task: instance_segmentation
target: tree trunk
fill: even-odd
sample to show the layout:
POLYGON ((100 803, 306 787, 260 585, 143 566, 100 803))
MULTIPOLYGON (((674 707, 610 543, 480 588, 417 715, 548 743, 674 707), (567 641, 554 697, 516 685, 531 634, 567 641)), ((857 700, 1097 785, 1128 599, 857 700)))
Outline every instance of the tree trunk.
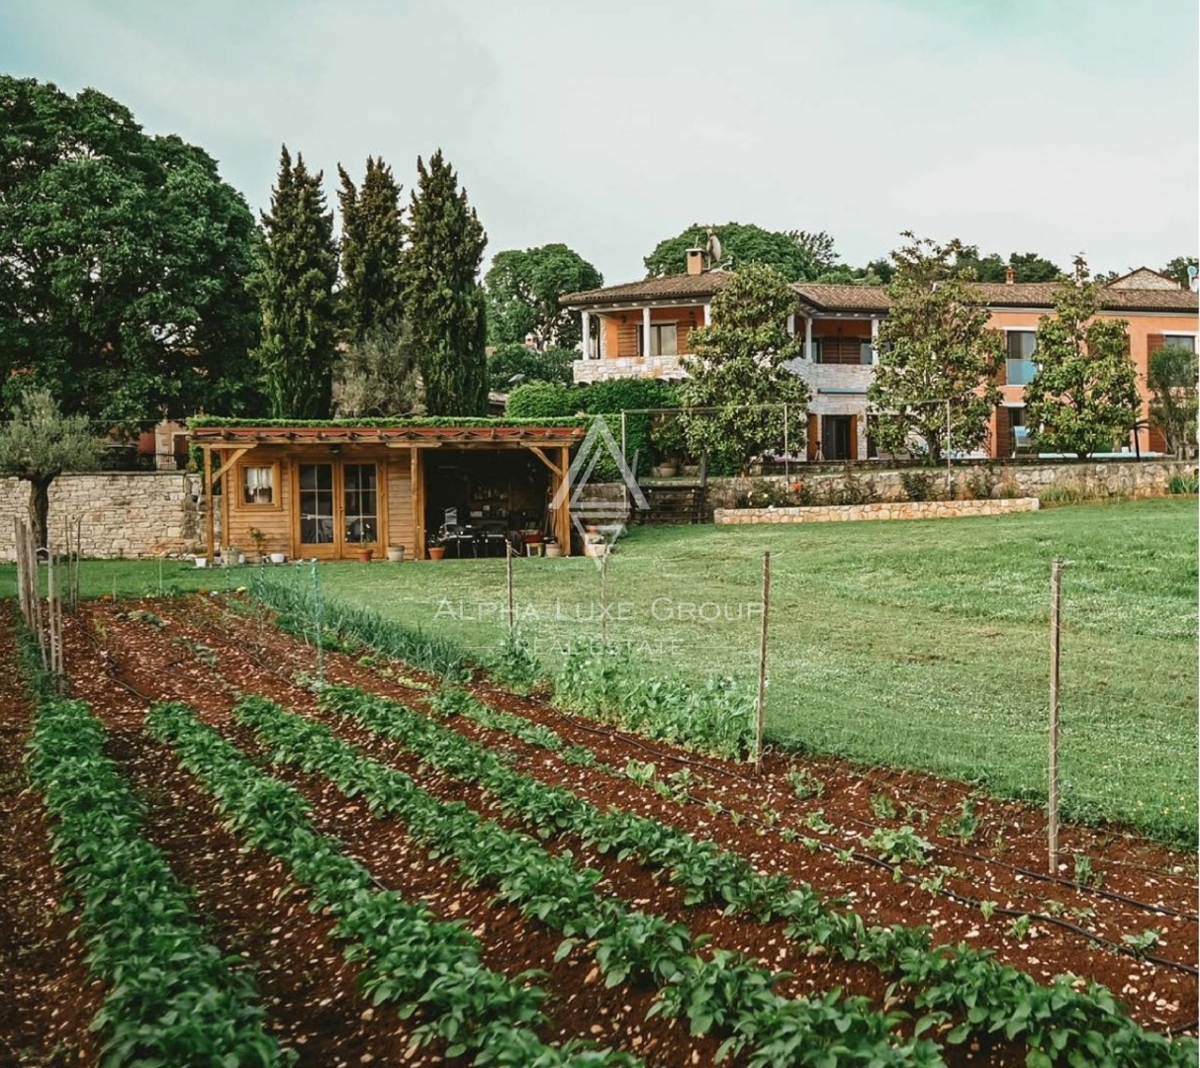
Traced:
POLYGON ((41 549, 47 549, 49 498, 48 491, 53 478, 30 479, 31 489, 29 504, 29 511, 36 548, 41 549))

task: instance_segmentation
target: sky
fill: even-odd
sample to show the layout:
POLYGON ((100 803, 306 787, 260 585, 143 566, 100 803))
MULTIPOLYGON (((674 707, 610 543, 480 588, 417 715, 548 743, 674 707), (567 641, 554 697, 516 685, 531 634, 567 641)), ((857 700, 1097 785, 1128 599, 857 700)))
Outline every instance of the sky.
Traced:
POLYGON ((942 241, 956 236, 986 252, 1037 251, 1065 267, 1081 251, 1096 271, 1155 266, 1198 248, 1198 5, 1194 0, 692 0, 489 0, 206 0, 0 0, 0 72, 50 81, 72 93, 90 85, 127 105, 149 133, 175 133, 207 150, 256 211, 268 205, 282 142, 324 175, 332 204, 339 162, 358 180, 368 154, 384 156, 410 195, 418 158, 443 148, 489 235, 488 253, 562 241, 599 268, 610 285, 637 279, 654 244, 696 222, 829 231, 844 262, 858 266, 897 247, 904 229, 942 241))

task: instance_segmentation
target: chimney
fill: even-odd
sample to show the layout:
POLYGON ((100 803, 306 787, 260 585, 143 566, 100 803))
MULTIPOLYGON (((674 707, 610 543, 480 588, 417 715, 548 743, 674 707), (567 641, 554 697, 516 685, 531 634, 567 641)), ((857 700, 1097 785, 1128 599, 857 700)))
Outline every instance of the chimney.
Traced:
POLYGON ((697 247, 687 249, 687 275, 699 275, 703 273, 705 269, 704 261, 705 257, 704 250, 697 247))
POLYGON ((1012 285, 1015 281, 1015 272, 1013 267, 1010 266, 1006 268, 1005 275, 1005 284, 1012 285))

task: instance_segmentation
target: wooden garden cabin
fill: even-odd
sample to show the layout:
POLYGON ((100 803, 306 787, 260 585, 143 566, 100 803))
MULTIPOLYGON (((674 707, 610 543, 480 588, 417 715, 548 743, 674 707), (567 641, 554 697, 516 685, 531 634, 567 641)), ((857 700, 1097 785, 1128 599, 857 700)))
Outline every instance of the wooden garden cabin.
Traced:
POLYGON ((191 423, 191 442, 202 450, 208 522, 207 553, 213 562, 215 509, 221 509, 223 546, 287 554, 288 558, 352 559, 368 548, 381 558, 389 546, 403 545, 409 558, 425 559, 431 538, 438 536, 449 514, 460 527, 505 537, 530 529, 555 538, 567 556, 572 548, 568 493, 560 507, 552 506, 570 466, 571 451, 587 434, 584 419, 546 422, 469 420, 334 421, 291 426, 274 421, 239 424, 232 421, 199 419, 191 423))

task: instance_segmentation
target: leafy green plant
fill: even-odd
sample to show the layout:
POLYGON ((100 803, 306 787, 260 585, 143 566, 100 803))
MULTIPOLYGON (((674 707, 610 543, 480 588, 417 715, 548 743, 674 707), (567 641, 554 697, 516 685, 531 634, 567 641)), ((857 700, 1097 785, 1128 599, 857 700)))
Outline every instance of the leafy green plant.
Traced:
POLYGON ((870 809, 876 818, 887 820, 895 818, 897 814, 897 808, 892 798, 885 794, 873 794, 869 798, 870 809))
POLYGON ((946 836, 958 839, 961 844, 965 845, 972 841, 979 827, 980 821, 975 814, 974 802, 969 798, 964 798, 961 804, 959 814, 954 817, 946 817, 939 825, 939 832, 946 836))
POLYGON ((1169 478, 1167 485, 1168 493, 1174 495, 1195 495, 1200 492, 1200 476, 1194 475, 1174 475, 1169 478))
POLYGON ((1129 947, 1139 956, 1144 956, 1157 946, 1161 938, 1161 932, 1152 928, 1148 928, 1136 935, 1122 935, 1122 943, 1129 947))
POLYGON ((788 772, 788 780, 796 797, 801 800, 823 797, 826 783, 806 768, 795 768, 788 772))
POLYGON ((881 857, 891 863, 896 864, 911 862, 921 865, 928 863, 933 849, 932 843, 916 834, 912 826, 904 825, 898 830, 882 828, 878 829, 865 839, 864 844, 878 852, 881 857))
POLYGON ((1015 918, 1009 926, 1007 933, 1008 937, 1019 940, 1025 937, 1028 933, 1032 925, 1032 920, 1029 915, 1024 914, 1015 918))
POLYGON ((624 770, 624 775, 638 785, 645 786, 651 783, 655 778, 657 770, 656 765, 651 762, 643 762, 629 759, 624 770))
POLYGON ((1103 873, 1094 870, 1091 860, 1086 854, 1075 853, 1074 858, 1074 881, 1082 886, 1093 888, 1099 888, 1103 882, 1103 873))
POLYGON ((907 500, 918 502, 930 500, 934 498, 936 492, 937 476, 929 472, 916 470, 901 472, 900 478, 907 500))
POLYGON ((192 910, 190 893, 176 880, 162 852, 139 834, 143 807, 104 752, 106 733, 82 701, 51 701, 40 706, 29 748, 29 777, 44 793, 47 810, 55 824, 53 849, 83 907, 80 930, 88 942, 88 967, 108 984, 107 994, 91 1025, 104 1036, 98 1059, 105 1064, 234 1064, 264 1068, 295 1063, 295 1052, 283 1049, 262 1029, 265 1017, 248 970, 231 971, 225 958, 206 938, 192 910))

